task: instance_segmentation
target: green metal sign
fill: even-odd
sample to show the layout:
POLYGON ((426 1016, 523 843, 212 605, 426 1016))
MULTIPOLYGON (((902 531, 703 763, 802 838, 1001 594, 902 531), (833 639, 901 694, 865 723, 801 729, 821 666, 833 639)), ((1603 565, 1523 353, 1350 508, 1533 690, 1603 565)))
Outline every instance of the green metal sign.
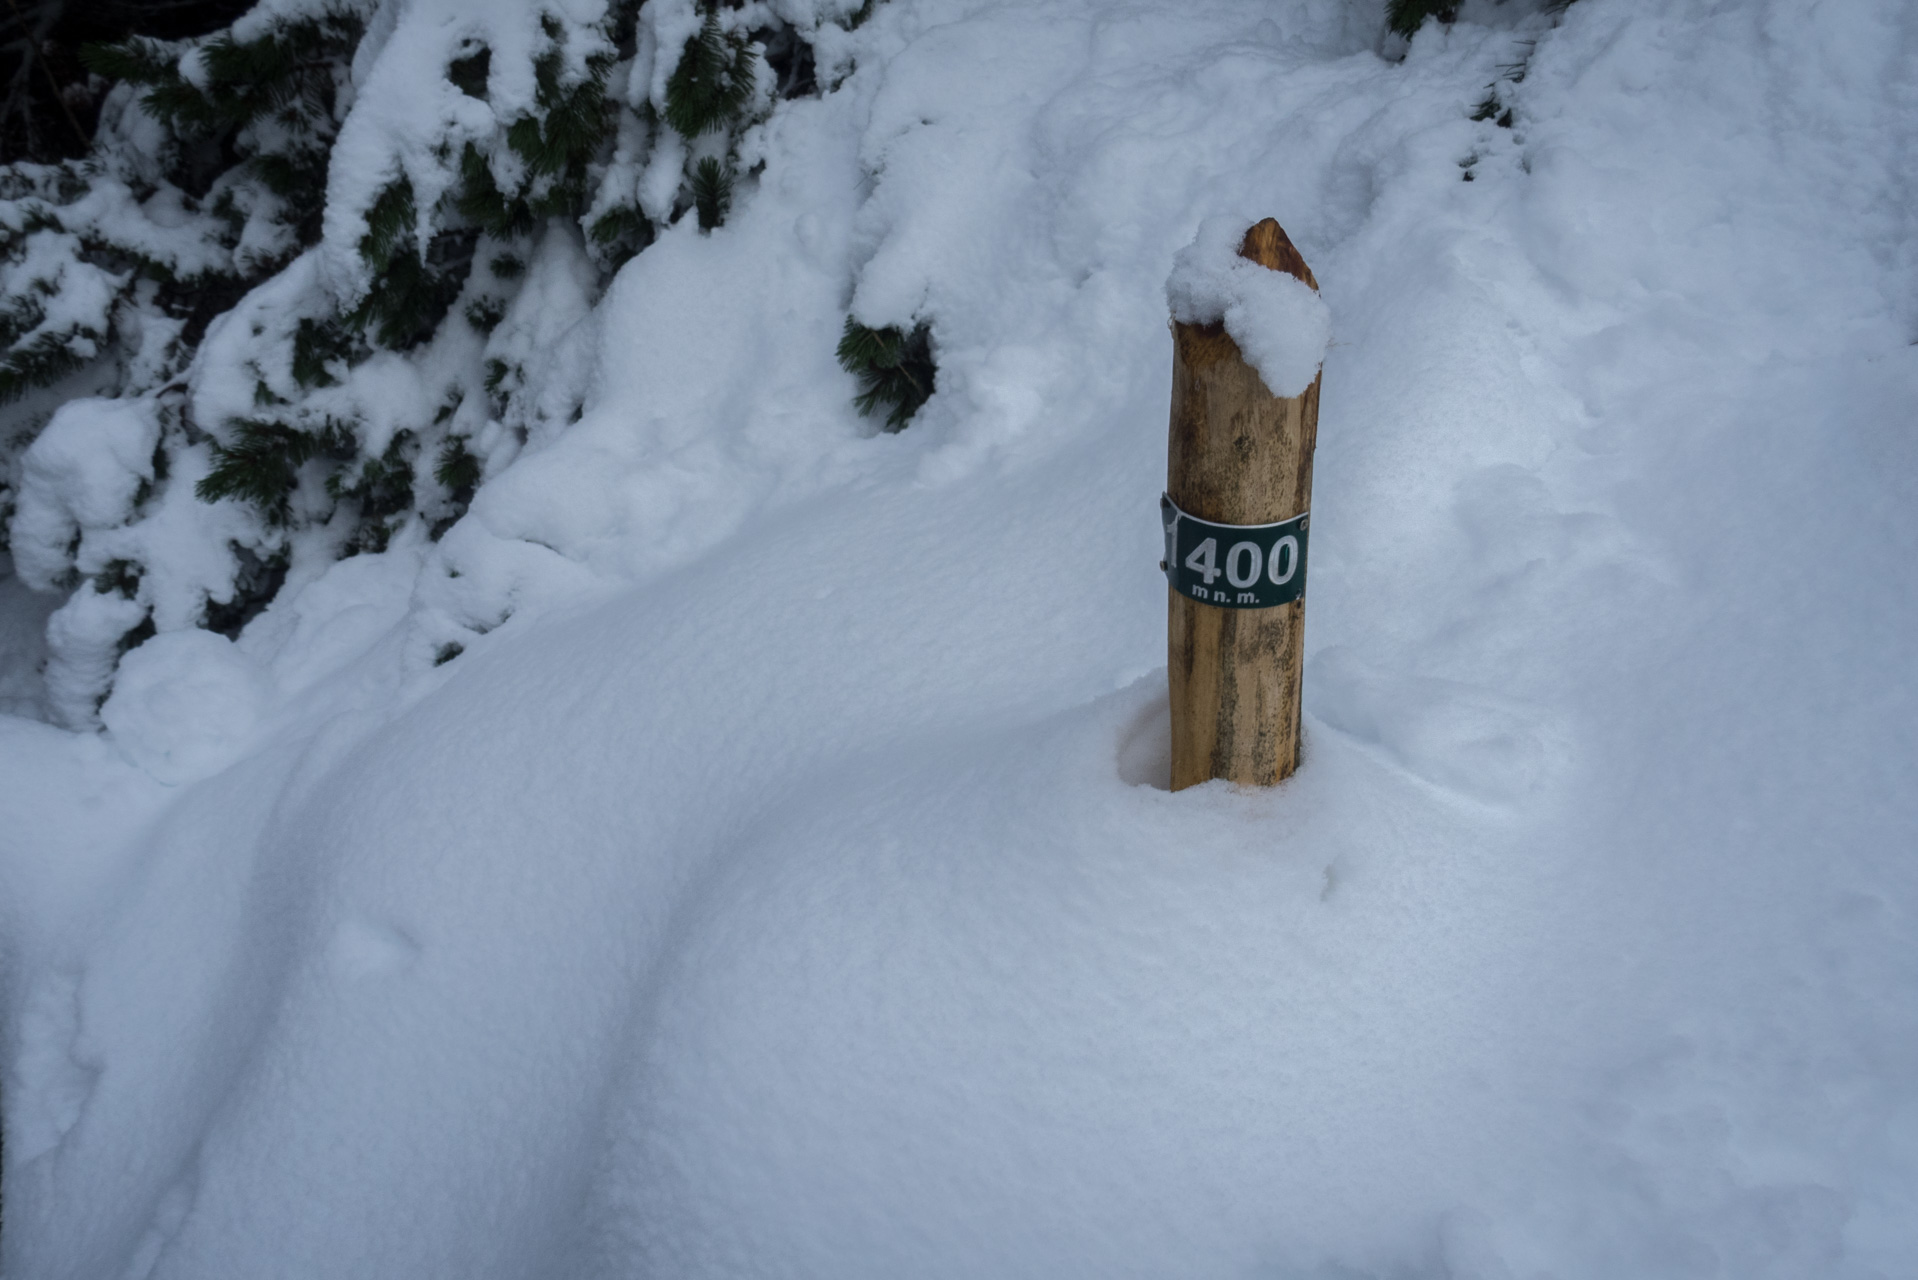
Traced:
POLYGON ((1270 608, 1301 599, 1305 589, 1308 512, 1284 521, 1260 525, 1225 525, 1204 521, 1183 511, 1166 494, 1161 500, 1166 555, 1161 564, 1173 589, 1193 599, 1225 608, 1270 608))

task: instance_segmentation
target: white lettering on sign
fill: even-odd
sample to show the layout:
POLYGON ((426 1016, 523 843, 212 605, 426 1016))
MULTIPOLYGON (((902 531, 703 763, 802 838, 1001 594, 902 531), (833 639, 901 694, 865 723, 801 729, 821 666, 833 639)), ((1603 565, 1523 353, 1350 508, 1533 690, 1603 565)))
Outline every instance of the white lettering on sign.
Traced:
POLYGON ((1296 537, 1287 535, 1275 541, 1270 558, 1268 577, 1274 586, 1282 586, 1291 580, 1296 571, 1298 563, 1298 543, 1296 537), (1281 574, 1280 568, 1282 559, 1285 567, 1281 574))
POLYGON ((1187 557, 1184 567, 1201 574, 1205 583, 1209 587, 1219 575, 1216 565, 1217 543, 1215 538, 1207 537, 1187 557))
POLYGON ((1226 576, 1231 585, 1236 588, 1250 587, 1257 582, 1262 568, 1263 550, 1256 542, 1242 541, 1234 544, 1226 556, 1226 576), (1248 562, 1250 567, 1241 572, 1241 565, 1248 562))

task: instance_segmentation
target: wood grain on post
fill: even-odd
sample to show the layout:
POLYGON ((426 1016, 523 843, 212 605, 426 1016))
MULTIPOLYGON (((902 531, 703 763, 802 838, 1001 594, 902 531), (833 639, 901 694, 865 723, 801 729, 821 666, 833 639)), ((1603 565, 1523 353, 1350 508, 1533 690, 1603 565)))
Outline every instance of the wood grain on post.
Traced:
MULTIPOLYGON (((1206 605, 1169 589, 1169 676, 1172 730, 1170 786, 1174 791, 1218 777, 1249 785, 1273 785, 1293 773, 1298 764, 1304 599, 1261 610, 1206 605)), ((1300 397, 1273 396, 1221 324, 1175 324, 1167 492, 1178 507, 1200 519, 1222 524, 1255 525, 1287 520, 1309 510, 1320 391, 1319 376, 1300 397)), ((1247 231, 1239 255, 1318 289, 1314 276, 1277 221, 1267 218, 1247 231)))

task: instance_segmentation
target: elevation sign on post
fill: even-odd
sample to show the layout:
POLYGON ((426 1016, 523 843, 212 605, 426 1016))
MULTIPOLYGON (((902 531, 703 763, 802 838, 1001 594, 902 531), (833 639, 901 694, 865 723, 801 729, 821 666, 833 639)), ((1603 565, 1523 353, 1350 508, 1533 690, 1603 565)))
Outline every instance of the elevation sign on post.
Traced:
POLYGON ((1303 513, 1289 520, 1254 526, 1213 524, 1183 511, 1166 494, 1161 501, 1166 549, 1163 564, 1175 594, 1229 608, 1267 608, 1294 602, 1303 596, 1309 515, 1303 513))
POLYGON ((1321 362, 1330 323, 1313 275, 1278 223, 1269 217, 1238 236, 1229 224, 1210 223, 1181 255, 1167 289, 1173 312, 1174 354, 1167 490, 1162 502, 1169 598, 1168 640, 1173 790, 1220 777, 1246 785, 1272 785, 1292 774, 1298 761, 1304 610, 1313 455, 1316 442, 1321 362))

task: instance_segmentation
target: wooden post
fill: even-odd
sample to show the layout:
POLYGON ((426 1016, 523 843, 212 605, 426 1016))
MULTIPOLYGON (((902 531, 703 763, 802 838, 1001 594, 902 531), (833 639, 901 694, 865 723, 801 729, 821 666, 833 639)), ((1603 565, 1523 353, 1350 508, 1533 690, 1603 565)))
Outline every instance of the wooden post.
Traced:
MULTIPOLYGON (((1215 778, 1251 785, 1273 785, 1293 773, 1298 761, 1304 599, 1266 608, 1228 608, 1169 592, 1169 671, 1171 722, 1171 787, 1174 791, 1215 778)), ((1175 324, 1167 494, 1178 509, 1201 520, 1224 525, 1266 525, 1309 512, 1320 389, 1318 376, 1300 397, 1274 397, 1221 324, 1175 324)), ((1318 289, 1313 275, 1276 220, 1267 218, 1247 231, 1239 255, 1318 289)))

